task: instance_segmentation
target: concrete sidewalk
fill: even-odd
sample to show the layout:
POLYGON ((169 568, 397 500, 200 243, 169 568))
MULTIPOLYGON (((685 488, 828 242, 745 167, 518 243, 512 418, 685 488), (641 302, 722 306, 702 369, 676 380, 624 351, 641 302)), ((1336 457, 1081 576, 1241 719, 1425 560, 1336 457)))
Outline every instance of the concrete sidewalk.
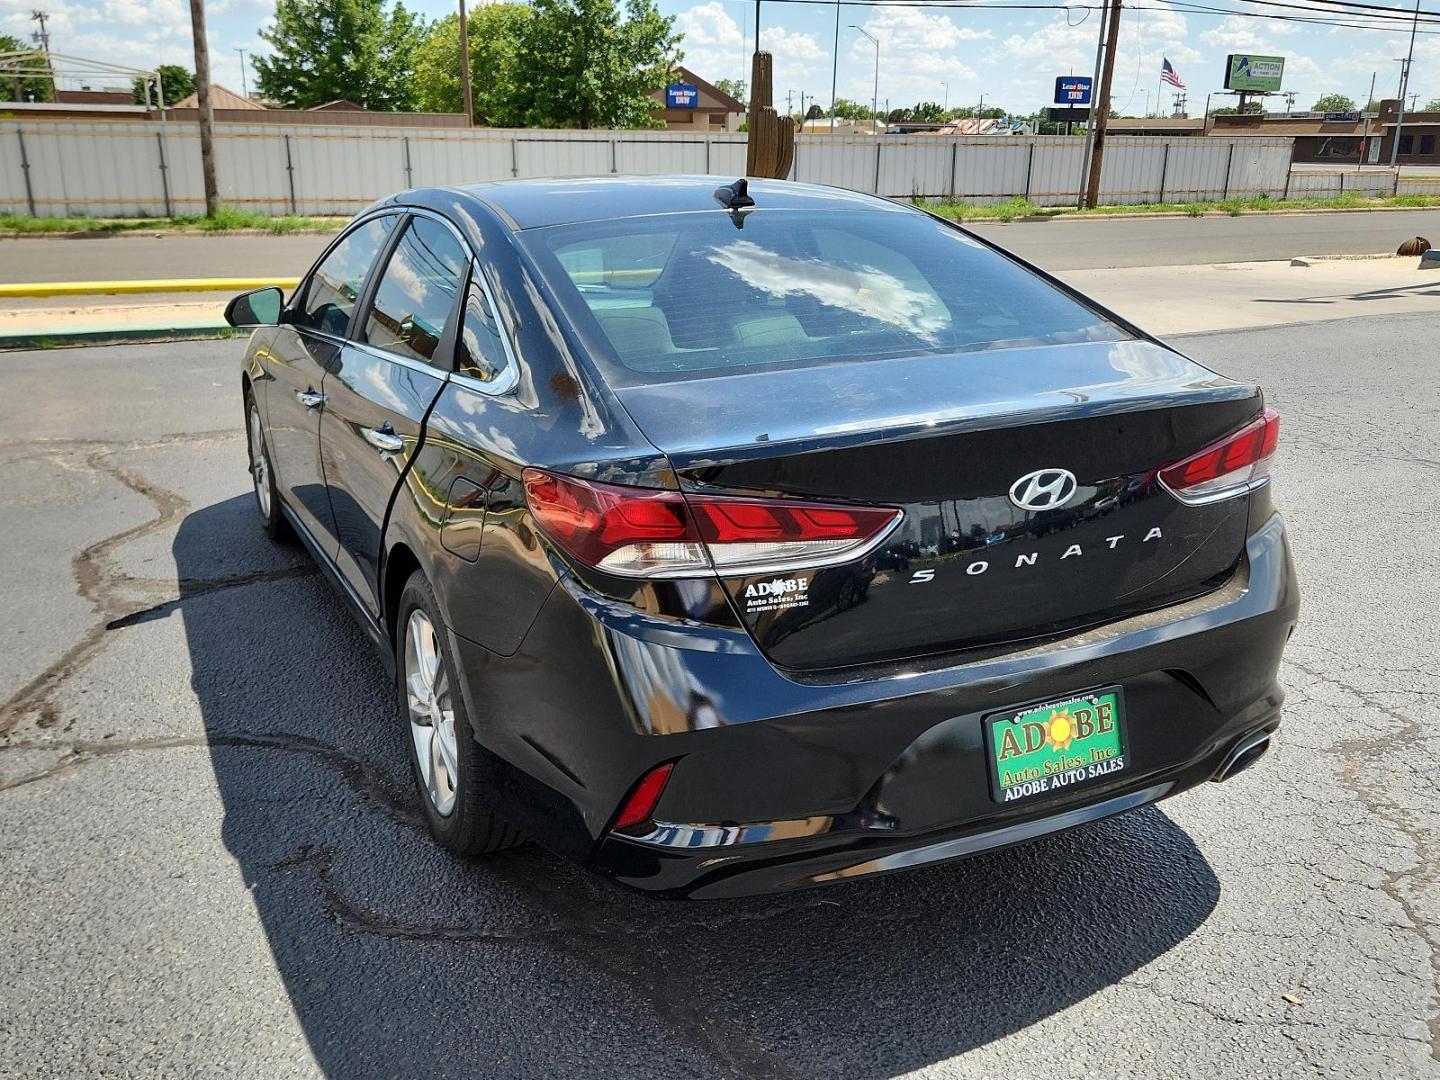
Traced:
MULTIPOLYGON (((1418 270, 1416 258, 1332 259, 1301 267, 1283 261, 1063 271, 1057 275, 1153 334, 1170 335, 1350 318, 1359 315, 1440 312, 1440 272, 1418 270)), ((222 313, 230 294, 191 293, 0 301, 0 350, 37 342, 48 344, 218 336, 226 331, 222 313)))

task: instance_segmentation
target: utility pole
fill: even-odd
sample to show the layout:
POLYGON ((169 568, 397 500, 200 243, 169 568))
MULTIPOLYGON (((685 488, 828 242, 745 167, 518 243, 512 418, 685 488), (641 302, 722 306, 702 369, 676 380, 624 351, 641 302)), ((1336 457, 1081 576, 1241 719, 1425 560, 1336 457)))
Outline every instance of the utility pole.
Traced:
POLYGON ((241 75, 242 75, 242 96, 248 99, 248 82, 245 63, 245 54, 250 50, 240 47, 235 47, 234 50, 239 54, 241 75))
POLYGON ((855 29, 875 46, 875 69, 874 86, 872 100, 872 130, 875 135, 879 136, 878 95, 878 83, 880 56, 880 40, 859 26, 851 23, 851 28, 855 29))
POLYGON ((213 130, 214 116, 210 92, 210 72, 203 0, 190 0, 191 21, 196 73, 198 113, 206 213, 207 217, 214 217, 219 209, 219 199, 215 168, 213 130))
POLYGON ((1407 55, 1402 68, 1401 80, 1398 98, 1398 109, 1389 164, 1393 167, 1397 165, 1398 153, 1405 115, 1405 99, 1408 88, 1408 80, 1412 64, 1420 11, 1420 0, 1416 0, 1415 12, 1407 55))
POLYGON ((34 36, 40 48, 45 60, 45 68, 49 73, 48 77, 51 84, 51 101, 56 100, 58 88, 56 83, 54 73, 49 61, 50 43, 47 26, 47 21, 50 16, 46 11, 34 10, 32 14, 32 21, 38 22, 40 29, 34 36))
POLYGON ((1090 159, 1093 152, 1093 135, 1097 101, 1095 96, 1098 92, 1103 62, 1107 29, 1111 14, 1109 2, 1102 2, 1098 31, 1096 58, 1092 80, 1092 92, 1089 104, 1085 130, 1085 142, 1082 153, 1081 172, 1077 184, 1077 208, 1083 208, 1088 180, 1090 159))
POLYGON ((1099 204, 1105 134, 1108 123, 1115 56, 1122 14, 1122 0, 1110 0, 1110 16, 1106 31, 1106 39, 1098 102, 1092 103, 1092 138, 1093 146, 1089 163, 1089 172, 1085 196, 1085 204, 1092 209, 1099 204))
POLYGON ((474 120, 473 98, 469 57, 468 21, 465 0, 459 0, 459 41, 460 55, 459 59, 461 79, 463 106, 468 126, 473 126, 474 120))

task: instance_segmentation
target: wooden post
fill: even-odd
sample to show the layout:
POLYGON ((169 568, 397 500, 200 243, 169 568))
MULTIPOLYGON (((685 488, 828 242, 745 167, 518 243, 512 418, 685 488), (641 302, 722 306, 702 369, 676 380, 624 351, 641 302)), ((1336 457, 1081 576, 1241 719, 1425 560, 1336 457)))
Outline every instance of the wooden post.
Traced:
POLYGON ((190 0, 190 6, 196 73, 198 111, 206 216, 214 218, 219 208, 218 187, 215 168, 213 135, 214 115, 210 93, 210 72, 203 0, 190 0))
POLYGON ((1122 0, 1111 0, 1110 20, 1108 24, 1105 53, 1098 102, 1092 102, 1093 149, 1089 165, 1089 173, 1086 191, 1086 205, 1092 209, 1099 204, 1104 145, 1110 107, 1115 54, 1122 15, 1122 0))
POLYGON ((465 0, 459 0, 459 29, 460 65, 463 106, 468 126, 474 126, 474 115, 468 42, 468 23, 465 0))

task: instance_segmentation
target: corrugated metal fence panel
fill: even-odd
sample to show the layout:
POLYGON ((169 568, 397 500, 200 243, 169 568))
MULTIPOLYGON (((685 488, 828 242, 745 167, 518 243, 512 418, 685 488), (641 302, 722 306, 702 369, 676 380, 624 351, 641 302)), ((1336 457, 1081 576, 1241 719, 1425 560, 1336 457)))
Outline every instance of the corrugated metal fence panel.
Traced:
POLYGON ((466 131, 435 133, 419 131, 408 134, 411 168, 411 185, 416 186, 446 186, 512 178, 514 164, 514 149, 510 135, 486 133, 482 138, 466 131))
POLYGON ((798 137, 794 177, 798 181, 827 184, 872 193, 876 192, 877 150, 874 138, 856 138, 844 136, 798 137))
MULTIPOLYGON (((22 165, 21 142, 22 134, 17 126, 12 124, 0 124, 0 213, 26 215, 31 212, 26 193, 26 173, 22 165)), ((29 148, 27 142, 25 149, 27 157, 29 148)))
POLYGON ((525 137, 516 136, 518 168, 518 176, 522 178, 567 177, 611 174, 614 170, 614 157, 609 139, 568 138, 562 141, 529 133, 525 137))
POLYGON ((1030 166, 1029 140, 1017 138, 957 138, 956 197, 981 204, 1024 196, 1030 166))
MULTIPOLYGON (((453 184, 519 177, 686 173, 739 176, 744 170, 745 139, 739 134, 462 129, 417 132, 400 129, 225 124, 217 132, 217 166, 223 202, 270 213, 349 214, 390 192, 412 186, 453 184)), ((18 132, 24 131, 37 212, 42 215, 157 215, 171 212, 198 213, 203 205, 197 125, 9 121, 0 127, 0 208, 25 213, 25 176, 19 166, 18 132), (168 169, 160 170, 162 141, 168 169)), ((800 135, 792 178, 902 198, 951 196, 981 204, 1025 195, 1042 206, 1075 202, 1085 141, 1079 137, 889 137, 800 135)), ((1104 202, 1174 201, 1284 194, 1327 196, 1348 192, 1387 193, 1395 183, 1389 171, 1289 173, 1290 139, 1151 138, 1126 136, 1108 140, 1102 186, 1104 202)), ((1440 181, 1418 179, 1402 184, 1406 192, 1436 192, 1440 181)))
MULTIPOLYGON (((1390 195, 1395 192, 1396 184, 1394 175, 1388 171, 1359 171, 1352 169, 1321 170, 1317 169, 1295 170, 1290 177, 1289 196, 1293 198, 1314 198, 1323 199, 1352 194, 1369 196, 1390 195)), ((1407 191, 1405 185, 1413 181, 1401 180, 1400 192, 1407 191)))
POLYGON ((1073 205, 1077 201, 1085 143, 1084 138, 1067 136, 1034 139, 1036 147, 1030 186, 1030 201, 1044 206, 1073 205))
POLYGON ((708 172, 707 151, 709 140, 702 136, 677 136, 662 141, 653 140, 621 140, 617 142, 617 172, 632 175, 678 174, 703 174, 708 172))
POLYGON ((1440 195, 1440 176, 1427 176, 1425 177, 1402 177, 1398 182, 1397 194, 1404 195, 1440 195))
MULTIPOLYGON (((305 174, 299 157, 304 146, 313 144, 307 137, 291 132, 277 131, 271 126, 248 125, 241 129, 227 124, 222 135, 217 135, 215 151, 217 176, 221 202, 267 214, 286 214, 292 212, 287 159, 286 135, 290 135, 290 148, 297 186, 294 210, 302 213, 313 212, 300 202, 300 180, 305 174)), ((196 212, 203 212, 203 180, 198 186, 196 212)), ((196 145, 190 157, 198 159, 198 130, 191 139, 196 145)), ((377 155, 383 158, 388 152, 388 146, 377 155)), ((313 127, 297 130, 311 132, 313 127)))
POLYGON ((902 140, 881 139, 879 194, 895 198, 947 196, 951 189, 952 165, 956 151, 946 142, 932 137, 902 140))

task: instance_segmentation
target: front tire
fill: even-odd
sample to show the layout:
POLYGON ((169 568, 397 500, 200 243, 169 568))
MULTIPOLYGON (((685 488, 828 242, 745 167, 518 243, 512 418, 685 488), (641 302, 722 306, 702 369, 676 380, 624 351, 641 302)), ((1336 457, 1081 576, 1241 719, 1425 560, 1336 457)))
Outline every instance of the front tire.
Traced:
POLYGON ((272 540, 280 540, 288 535, 288 526, 282 514, 267 442, 253 393, 248 387, 245 394, 246 423, 250 473, 257 506, 265 533, 272 540))
POLYGON ((480 795, 479 751, 456 676, 456 668, 431 587, 419 570, 410 576, 402 592, 397 619, 396 661, 400 707, 413 775, 431 832, 442 845, 456 854, 467 856, 492 853, 522 842, 521 834, 483 805, 480 795))

